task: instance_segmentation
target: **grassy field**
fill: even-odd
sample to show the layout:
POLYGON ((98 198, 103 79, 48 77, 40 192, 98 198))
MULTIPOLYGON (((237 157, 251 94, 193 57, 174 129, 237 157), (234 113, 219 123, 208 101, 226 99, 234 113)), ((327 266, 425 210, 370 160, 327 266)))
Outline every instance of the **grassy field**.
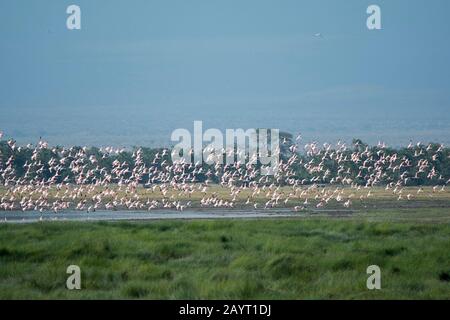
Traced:
POLYGON ((28 298, 38 299, 57 298, 84 299, 88 298, 213 299, 388 299, 425 299, 450 298, 450 211, 446 208, 381 210, 362 212, 346 218, 320 217, 312 215, 289 219, 198 221, 185 221, 68 223, 0 224, 0 299, 28 298), (73 264, 80 266, 82 274, 82 290, 69 291, 65 287, 67 266, 73 264), (374 264, 381 267, 382 290, 369 291, 366 287, 366 267, 374 264))

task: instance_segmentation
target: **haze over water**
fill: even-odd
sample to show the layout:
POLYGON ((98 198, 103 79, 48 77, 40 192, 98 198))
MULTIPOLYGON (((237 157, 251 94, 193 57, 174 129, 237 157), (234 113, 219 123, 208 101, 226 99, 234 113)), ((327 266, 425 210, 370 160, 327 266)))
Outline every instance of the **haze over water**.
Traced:
POLYGON ((205 128, 278 128, 293 134, 302 133, 304 140, 335 143, 341 139, 348 142, 357 137, 373 145, 382 140, 392 146, 405 145, 412 141, 450 143, 450 49, 448 21, 449 1, 376 1, 382 11, 382 30, 369 31, 366 27, 366 10, 371 1, 289 0, 280 3, 268 0, 230 1, 132 1, 76 1, 82 12, 82 29, 69 31, 66 27, 66 8, 70 3, 45 0, 36 2, 3 0, 0 6, 0 130, 20 144, 35 143, 41 137, 53 145, 169 146, 171 132, 178 128, 193 129, 193 120, 202 120, 205 128))
POLYGON ((223 108, 223 112, 212 109, 181 109, 177 112, 162 108, 158 110, 158 116, 152 115, 154 109, 129 108, 126 112, 116 108, 103 107, 85 112, 70 112, 63 116, 54 109, 44 112, 36 112, 35 109, 12 110, 9 115, 9 122, 0 121, 0 126, 7 136, 12 136, 21 144, 36 143, 40 136, 52 145, 135 146, 169 146, 171 132, 177 128, 185 128, 193 132, 193 120, 203 120, 203 130, 210 128, 218 128, 224 131, 227 128, 277 128, 293 134, 302 133, 304 143, 314 141, 335 143, 340 139, 349 143, 355 137, 371 144, 383 141, 392 146, 407 145, 411 140, 415 142, 438 142, 450 145, 450 120, 448 114, 422 114, 392 117, 385 115, 362 114, 349 112, 344 116, 331 112, 325 116, 312 112, 308 113, 293 107, 285 114, 267 107, 237 109, 223 108), (108 118, 102 115, 109 112, 108 118))

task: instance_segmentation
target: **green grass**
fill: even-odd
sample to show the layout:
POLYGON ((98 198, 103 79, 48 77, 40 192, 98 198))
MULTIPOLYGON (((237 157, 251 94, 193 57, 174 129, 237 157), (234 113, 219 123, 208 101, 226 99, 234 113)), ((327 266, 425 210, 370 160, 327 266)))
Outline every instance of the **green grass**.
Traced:
POLYGON ((428 213, 436 219, 425 221, 404 218, 408 213, 385 212, 377 219, 370 221, 377 214, 370 213, 347 219, 324 217, 278 220, 164 221, 151 222, 43 223, 20 225, 0 224, 0 299, 90 298, 211 299, 379 299, 430 299, 450 297, 450 226, 447 220, 439 220, 449 216, 449 212, 438 212, 434 209, 428 213), (82 274, 82 290, 69 291, 65 287, 67 265, 79 264, 82 274), (373 264, 380 265, 382 273, 382 290, 369 291, 366 287, 366 267, 373 264), (401 221, 384 220, 383 215, 401 217, 401 221))

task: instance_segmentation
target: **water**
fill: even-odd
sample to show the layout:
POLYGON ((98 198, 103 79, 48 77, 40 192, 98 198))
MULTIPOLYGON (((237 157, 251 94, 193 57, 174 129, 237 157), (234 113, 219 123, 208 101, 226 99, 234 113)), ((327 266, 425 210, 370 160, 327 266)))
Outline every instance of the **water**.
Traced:
POLYGON ((70 211, 57 213, 47 212, 46 213, 13 211, 9 212, 0 212, 0 222, 17 223, 27 223, 43 221, 121 221, 144 220, 182 219, 231 219, 242 218, 246 219, 253 218, 284 217, 300 216, 287 210, 267 211, 245 211, 235 210, 231 211, 223 210, 216 210, 207 212, 195 210, 190 210, 179 212, 172 210, 159 210, 154 212, 126 211, 102 211, 87 213, 88 212, 70 211))
MULTIPOLYGON (((7 211, 0 212, 0 223, 31 223, 43 221, 129 221, 187 219, 250 219, 303 217, 307 214, 304 212, 294 212, 290 209, 284 208, 269 210, 240 210, 236 209, 230 210, 219 209, 207 210, 186 210, 181 212, 173 210, 140 211, 100 211, 87 213, 83 211, 66 211, 57 213, 49 212, 45 212, 41 213, 37 212, 7 211)), ((310 213, 322 213, 332 215, 349 215, 355 210, 315 209, 307 211, 310 213)))
POLYGON ((394 147, 408 144, 411 140, 415 142, 436 142, 450 144, 450 114, 431 110, 426 113, 415 111, 404 113, 391 113, 381 110, 366 110, 362 112, 352 109, 344 109, 339 111, 306 109, 293 106, 285 106, 278 108, 267 106, 250 106, 239 108, 213 107, 189 107, 169 108, 156 106, 151 108, 136 107, 124 109, 117 107, 75 108, 13 108, 8 110, 7 116, 0 117, 0 130, 4 131, 6 138, 13 137, 19 144, 36 143, 40 136, 52 145, 122 146, 126 147, 135 146, 159 147, 174 145, 170 140, 171 132, 178 128, 185 128, 193 132, 193 120, 203 120, 203 130, 216 127, 220 130, 242 128, 276 128, 293 134, 302 133, 305 142, 312 141, 335 143, 339 140, 350 142, 355 137, 372 144, 382 141, 394 147))

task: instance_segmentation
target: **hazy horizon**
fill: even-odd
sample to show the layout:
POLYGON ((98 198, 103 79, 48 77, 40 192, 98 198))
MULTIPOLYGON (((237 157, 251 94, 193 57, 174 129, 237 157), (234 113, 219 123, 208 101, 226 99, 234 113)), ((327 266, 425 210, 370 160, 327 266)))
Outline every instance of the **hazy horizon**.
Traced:
POLYGON ((410 141, 450 143, 450 47, 447 17, 450 7, 449 1, 359 1, 258 1, 134 1, 130 3, 122 1, 21 1, 3 0, 0 4, 0 34, 2 38, 0 54, 0 130, 20 144, 33 143, 41 137, 53 145, 168 146, 172 130, 179 128, 192 129, 194 120, 203 120, 205 128, 277 128, 295 134, 299 132, 308 140, 333 143, 340 139, 360 138, 372 144, 382 141, 394 146, 406 144, 410 141), (366 27, 366 7, 371 4, 380 5, 382 12, 382 30, 369 31, 366 27), (80 5, 82 13, 82 29, 69 31, 66 27, 66 7, 71 4, 80 5))

